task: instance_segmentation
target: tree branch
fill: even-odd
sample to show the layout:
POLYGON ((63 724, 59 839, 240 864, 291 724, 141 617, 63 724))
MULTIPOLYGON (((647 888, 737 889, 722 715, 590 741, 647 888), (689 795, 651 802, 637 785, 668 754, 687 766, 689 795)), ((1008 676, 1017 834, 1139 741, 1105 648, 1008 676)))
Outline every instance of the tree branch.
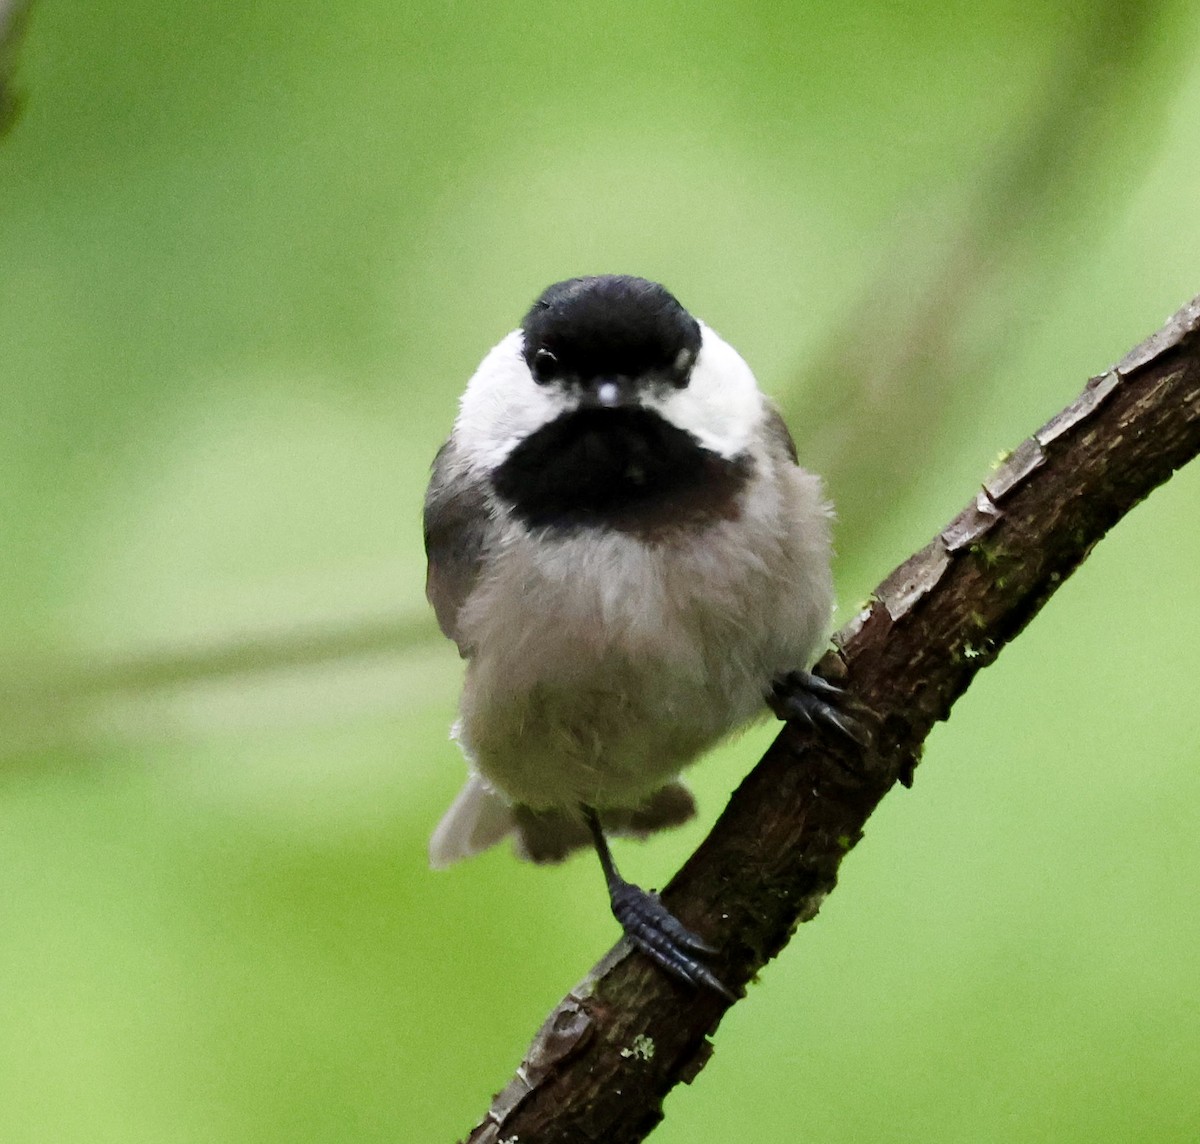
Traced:
POLYGON ((15 122, 20 110, 20 99, 12 84, 12 76, 15 71, 17 50, 27 21, 31 0, 0 0, 0 139, 4 136, 15 122))
MULTIPOLYGON (((1019 633, 1114 523, 1200 450, 1200 303, 1199 296, 1108 372, 1091 380, 1079 398, 1012 452, 953 522, 882 582, 871 605, 843 629, 820 667, 879 717, 875 744, 865 751, 787 725, 737 791, 711 832, 662 895, 679 918, 722 949, 713 967, 730 986, 742 987, 786 944, 798 924, 814 917, 875 806, 897 782, 909 785, 926 737, 975 677, 1019 633)), ((469 1137, 470 1144, 641 1141, 662 1118, 662 1099, 676 1083, 692 1081, 711 1053, 710 1039, 729 1004, 708 991, 691 992, 620 943, 557 1008, 541 1028, 516 1075, 469 1137)))

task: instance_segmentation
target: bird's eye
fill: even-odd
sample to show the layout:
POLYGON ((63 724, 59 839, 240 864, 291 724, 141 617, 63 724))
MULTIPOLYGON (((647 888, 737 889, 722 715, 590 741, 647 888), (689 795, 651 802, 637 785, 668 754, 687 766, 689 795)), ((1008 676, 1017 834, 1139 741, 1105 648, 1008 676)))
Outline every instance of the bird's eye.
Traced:
POLYGON ((538 349, 534 355, 532 366, 532 372, 535 379, 539 384, 546 384, 554 378, 558 368, 558 360, 555 354, 547 348, 543 347, 538 349))

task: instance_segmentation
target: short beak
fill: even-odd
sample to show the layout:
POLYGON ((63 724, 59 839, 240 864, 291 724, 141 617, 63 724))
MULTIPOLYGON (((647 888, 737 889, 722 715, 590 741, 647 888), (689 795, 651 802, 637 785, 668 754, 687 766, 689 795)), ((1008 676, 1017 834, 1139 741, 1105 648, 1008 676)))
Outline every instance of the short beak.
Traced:
POLYGON ((579 409, 616 409, 629 403, 631 394, 622 378, 614 376, 602 376, 583 382, 579 400, 579 409))
POLYGON ((595 400, 602 408, 614 408, 621 402, 621 391, 617 382, 610 379, 604 379, 595 387, 595 400))

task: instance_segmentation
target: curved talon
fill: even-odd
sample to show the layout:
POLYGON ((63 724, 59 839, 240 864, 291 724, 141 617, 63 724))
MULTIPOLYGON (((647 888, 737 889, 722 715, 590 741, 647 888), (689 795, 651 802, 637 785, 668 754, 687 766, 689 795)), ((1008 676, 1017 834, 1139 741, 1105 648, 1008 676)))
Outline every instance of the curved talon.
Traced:
POLYGON ((867 721, 870 717, 869 710, 847 696, 842 689, 819 676, 807 671, 798 670, 788 673, 774 682, 767 698, 768 704, 780 720, 798 719, 814 729, 821 724, 831 727, 861 746, 869 746, 873 735, 867 721))
POLYGON ((678 947, 698 953, 711 955, 719 952, 716 948, 688 929, 663 905, 657 896, 621 879, 619 884, 610 890, 612 912, 628 934, 635 929, 643 929, 678 947))
POLYGON ((617 871, 597 814, 593 808, 584 806, 581 811, 592 835, 606 879, 612 912, 633 944, 669 974, 693 987, 705 986, 732 1002, 737 998, 696 955, 712 955, 718 952, 716 948, 686 927, 662 903, 658 896, 624 880, 617 871))
POLYGON ((732 1001, 736 997, 708 967, 691 954, 715 954, 718 950, 688 929, 652 894, 621 879, 616 885, 610 886, 612 912, 633 944, 669 973, 693 986, 704 985, 732 1001))

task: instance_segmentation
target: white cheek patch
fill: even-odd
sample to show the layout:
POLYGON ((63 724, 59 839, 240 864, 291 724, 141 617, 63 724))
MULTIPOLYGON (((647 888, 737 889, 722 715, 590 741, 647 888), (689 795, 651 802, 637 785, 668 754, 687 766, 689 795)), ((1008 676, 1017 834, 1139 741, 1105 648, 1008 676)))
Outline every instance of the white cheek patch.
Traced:
POLYGON ((746 450, 763 416, 763 397, 749 367, 737 352, 704 323, 700 323, 702 343, 687 387, 648 397, 646 404, 675 425, 696 437, 705 448, 730 460, 746 450))
POLYGON ((523 356, 523 332, 515 330, 502 339, 485 357, 470 380, 462 397, 454 432, 463 453, 474 464, 490 470, 501 464, 521 441, 562 413, 561 402, 555 402, 553 390, 535 383, 523 356))
MULTIPOLYGON (((500 341, 483 359, 462 396, 454 435, 469 463, 491 470, 502 464, 520 442, 564 412, 563 396, 553 387, 539 386, 533 379, 523 356, 523 332, 516 329, 500 341)), ((746 451, 763 415, 763 398, 752 373, 737 351, 701 322, 702 342, 687 387, 645 395, 644 405, 691 434, 707 449, 729 460, 746 451)), ((601 404, 615 404, 617 389, 601 386, 601 404)))

